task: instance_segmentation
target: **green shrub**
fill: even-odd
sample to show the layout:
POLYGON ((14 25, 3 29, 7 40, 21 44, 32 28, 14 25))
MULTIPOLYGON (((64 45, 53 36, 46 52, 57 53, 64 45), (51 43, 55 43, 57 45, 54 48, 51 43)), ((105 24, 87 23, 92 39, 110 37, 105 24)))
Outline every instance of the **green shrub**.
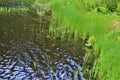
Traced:
POLYGON ((106 6, 110 12, 115 12, 117 10, 117 6, 118 0, 103 0, 103 4, 106 5, 106 6))

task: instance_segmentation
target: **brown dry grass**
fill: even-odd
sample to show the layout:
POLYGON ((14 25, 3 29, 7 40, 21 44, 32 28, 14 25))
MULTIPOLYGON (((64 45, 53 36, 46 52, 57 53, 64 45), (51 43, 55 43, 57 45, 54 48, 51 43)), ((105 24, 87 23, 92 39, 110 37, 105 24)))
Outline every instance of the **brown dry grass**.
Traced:
POLYGON ((120 21, 117 21, 112 24, 110 26, 108 30, 111 31, 118 29, 120 29, 120 21))

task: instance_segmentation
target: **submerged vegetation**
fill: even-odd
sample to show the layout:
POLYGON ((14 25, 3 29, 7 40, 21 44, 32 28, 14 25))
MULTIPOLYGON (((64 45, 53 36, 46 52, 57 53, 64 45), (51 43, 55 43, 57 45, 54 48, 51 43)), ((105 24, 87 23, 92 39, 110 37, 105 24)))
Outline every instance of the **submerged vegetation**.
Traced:
MULTIPOLYGON (((86 48, 82 48, 86 51, 85 56, 85 58, 83 63, 84 73, 86 80, 119 80, 120 78, 120 68, 119 70, 120 64, 119 60, 120 58, 120 49, 119 51, 120 45, 120 20, 119 22, 120 15, 119 17, 120 11, 120 1, 118 0, 16 0, 16 2, 10 2, 13 0, 0 0, 0 15, 5 15, 10 14, 12 15, 16 13, 17 14, 22 14, 19 16, 23 16, 25 13, 27 17, 30 16, 34 16, 34 18, 32 18, 34 25, 29 25, 31 31, 36 32, 42 32, 43 34, 47 34, 47 38, 49 38, 55 41, 59 39, 59 40, 63 41, 67 40, 72 42, 76 45, 80 39, 84 40, 86 48), (91 64, 91 66, 88 65, 91 64)), ((35 69, 36 67, 37 63, 36 65, 33 61, 35 69)), ((79 71, 76 71, 77 75, 79 71)), ((78 46, 80 46, 79 43, 78 46)), ((27 25, 26 23, 25 26, 27 25)))

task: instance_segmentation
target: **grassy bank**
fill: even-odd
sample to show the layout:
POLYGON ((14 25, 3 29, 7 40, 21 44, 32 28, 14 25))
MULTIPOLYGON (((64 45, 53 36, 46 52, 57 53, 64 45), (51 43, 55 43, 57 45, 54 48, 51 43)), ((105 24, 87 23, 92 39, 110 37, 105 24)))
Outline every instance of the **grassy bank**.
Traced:
MULTIPOLYGON (((95 57, 94 64, 93 68, 91 70, 89 80, 97 79, 98 80, 118 80, 120 79, 119 76, 120 71, 119 68, 119 52, 120 54, 119 47, 119 29, 115 30, 111 30, 110 27, 119 17, 113 14, 114 13, 103 14, 99 13, 96 11, 88 11, 84 8, 82 6, 82 8, 77 5, 79 0, 71 1, 73 0, 67 1, 61 1, 56 1, 51 2, 53 3, 52 10, 54 19, 53 22, 56 22, 49 26, 53 28, 50 30, 55 32, 56 27, 58 29, 55 34, 57 35, 66 36, 64 35, 71 36, 71 34, 66 34, 67 31, 73 34, 75 39, 78 37, 76 36, 82 35, 84 39, 84 36, 89 35, 89 39, 87 44, 85 45, 88 46, 93 46, 94 55, 96 55, 95 57)), ((86 55, 87 56, 88 56, 87 52, 86 55)), ((119 26, 118 24, 117 26, 119 26)), ((91 55, 93 55, 92 53, 91 55)))
POLYGON ((93 59, 92 61, 94 64, 92 68, 86 68, 87 73, 89 73, 87 78, 90 78, 87 80, 119 80, 120 78, 119 74, 120 72, 119 68, 120 64, 119 62, 120 54, 119 56, 120 50, 119 52, 120 38, 120 31, 116 28, 120 25, 119 24, 114 26, 111 24, 114 24, 119 19, 118 12, 119 14, 119 6, 117 9, 116 4, 117 6, 116 1, 112 3, 115 3, 110 6, 112 0, 107 1, 103 2, 99 0, 86 0, 86 2, 83 0, 68 0, 70 1, 64 0, 49 0, 51 1, 45 0, 47 1, 41 0, 42 1, 34 0, 25 0, 27 1, 23 3, 26 3, 27 7, 7 8, 0 8, 0 15, 13 12, 16 12, 21 13, 26 12, 32 14, 31 16, 34 17, 31 21, 33 22, 33 20, 38 23, 39 25, 31 25, 29 26, 32 27, 32 31, 38 32, 36 31, 40 30, 46 33, 46 31, 39 29, 39 27, 44 27, 50 30, 48 31, 47 29, 47 33, 49 33, 47 37, 51 37, 55 40, 56 38, 62 40, 67 39, 77 43, 79 36, 85 40, 86 40, 86 44, 85 44, 87 48, 85 49, 86 51, 85 63, 93 59), (40 17, 38 19, 36 15, 40 17), (43 9, 43 6, 47 6, 45 7, 43 9), (40 25, 40 24, 44 24, 42 25, 40 25), (52 16, 52 21, 51 19, 52 16))

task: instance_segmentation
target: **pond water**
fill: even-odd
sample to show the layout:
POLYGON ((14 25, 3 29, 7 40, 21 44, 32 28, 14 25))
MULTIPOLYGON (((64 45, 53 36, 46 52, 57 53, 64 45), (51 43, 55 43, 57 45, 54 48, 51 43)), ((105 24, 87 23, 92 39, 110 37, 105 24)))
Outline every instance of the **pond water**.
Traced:
POLYGON ((67 41, 56 40, 56 42, 52 41, 52 40, 47 38, 46 35, 35 32, 30 31, 25 28, 27 27, 31 27, 28 25, 34 22, 28 22, 31 20, 27 18, 29 17, 19 17, 13 16, 9 18, 10 17, 1 16, 0 19, 0 64, 0 80, 72 80, 86 80, 84 77, 82 65, 83 65, 84 57, 84 55, 85 51, 81 48, 84 47, 84 41, 81 40, 75 44, 74 45, 72 41, 67 41))

